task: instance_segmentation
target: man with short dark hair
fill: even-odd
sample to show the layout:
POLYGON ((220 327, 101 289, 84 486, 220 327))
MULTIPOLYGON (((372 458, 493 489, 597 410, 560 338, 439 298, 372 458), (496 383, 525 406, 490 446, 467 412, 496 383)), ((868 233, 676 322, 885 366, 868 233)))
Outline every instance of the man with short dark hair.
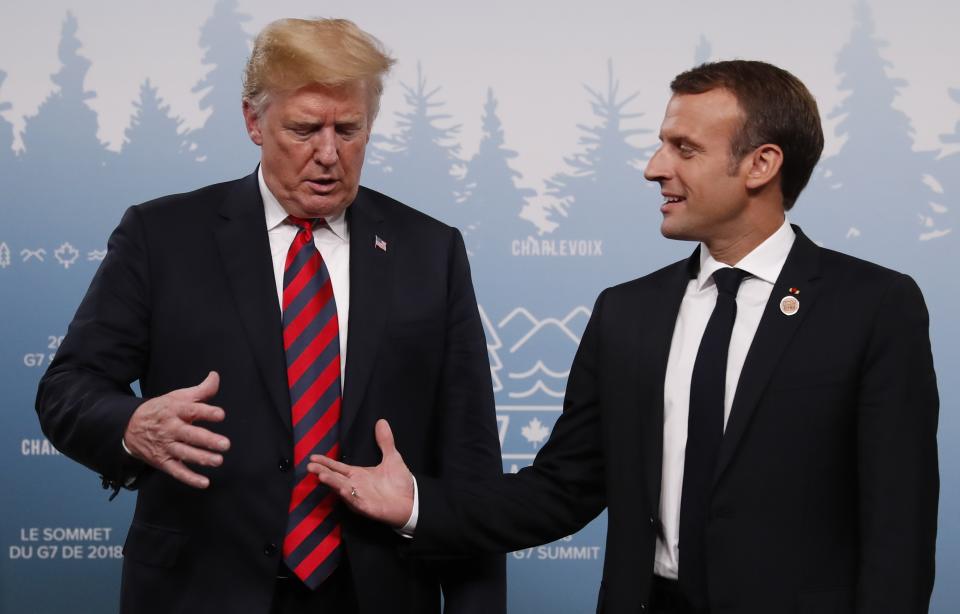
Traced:
POLYGON ((215 613, 270 614, 440 613, 461 614, 505 611, 505 559, 500 555, 430 561, 402 557, 403 535, 353 514, 306 469, 311 453, 370 465, 380 457, 371 433, 378 418, 389 418, 397 429, 397 443, 418 473, 467 481, 502 474, 487 352, 460 232, 359 184, 365 149, 380 101, 382 77, 393 63, 378 41, 349 21, 286 19, 269 24, 257 38, 244 76, 243 114, 250 139, 261 148, 261 164, 251 176, 131 207, 110 239, 108 252, 38 390, 37 409, 45 433, 59 450, 103 475, 105 483, 138 487, 137 507, 124 547, 121 611, 136 614, 215 613), (138 379, 144 397, 135 397, 129 385, 138 379))
POLYGON ((399 527, 408 519, 415 497, 420 505, 412 552, 507 551, 546 542, 574 532, 608 508, 607 549, 597 611, 605 613, 855 614, 926 612, 933 584, 938 485, 936 441, 938 398, 928 335, 928 316, 920 291, 908 276, 815 245, 784 217, 809 178, 824 145, 815 99, 793 75, 763 62, 731 61, 703 65, 676 77, 660 133, 661 143, 644 174, 661 185, 664 236, 701 243, 690 258, 600 294, 571 369, 563 412, 533 464, 517 474, 470 485, 448 483, 417 474, 418 495, 408 486, 409 474, 384 422, 376 426, 385 461, 369 470, 314 456, 310 469, 334 488, 384 494, 350 502, 359 511, 399 527))

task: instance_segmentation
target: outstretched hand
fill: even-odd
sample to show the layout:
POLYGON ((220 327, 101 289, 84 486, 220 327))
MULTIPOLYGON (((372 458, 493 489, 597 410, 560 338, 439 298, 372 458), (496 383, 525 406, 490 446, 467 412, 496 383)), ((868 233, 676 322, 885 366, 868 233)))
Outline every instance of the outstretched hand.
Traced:
POLYGON ((311 455, 308 470, 318 476, 318 480, 338 493, 342 500, 354 511, 397 528, 402 527, 408 520, 413 510, 413 477, 395 446, 392 432, 386 420, 380 419, 375 426, 375 437, 382 454, 382 462, 374 467, 358 467, 345 464, 321 455, 311 455))
POLYGON ((172 391, 162 396, 147 400, 134 411, 125 430, 123 442, 133 456, 190 486, 203 489, 209 486, 209 478, 190 470, 187 463, 208 467, 219 467, 223 462, 223 453, 229 449, 230 443, 227 438, 202 427, 196 426, 195 422, 222 422, 225 416, 223 409, 203 402, 214 396, 219 388, 219 375, 212 371, 199 385, 172 391))

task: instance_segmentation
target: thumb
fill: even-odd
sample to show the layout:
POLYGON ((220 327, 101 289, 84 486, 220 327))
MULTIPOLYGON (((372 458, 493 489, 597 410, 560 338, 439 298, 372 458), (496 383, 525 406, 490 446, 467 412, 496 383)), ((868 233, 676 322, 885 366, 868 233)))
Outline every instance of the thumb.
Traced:
POLYGON ((393 433, 388 423, 385 419, 380 419, 376 422, 375 429, 375 438, 384 459, 390 456, 398 454, 395 445, 393 433))
POLYGON ((219 375, 216 371, 211 371, 203 381, 190 389, 190 395, 193 400, 198 401, 202 401, 210 398, 218 392, 220 380, 219 375))

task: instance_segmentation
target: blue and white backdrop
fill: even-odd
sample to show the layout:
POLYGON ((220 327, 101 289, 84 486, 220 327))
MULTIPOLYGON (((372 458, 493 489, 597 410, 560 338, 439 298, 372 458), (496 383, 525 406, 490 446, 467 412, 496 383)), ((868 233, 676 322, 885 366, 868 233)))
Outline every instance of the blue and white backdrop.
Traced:
MULTIPOLYGON (((95 475, 58 454, 42 436, 33 411, 34 390, 105 250, 106 238, 127 206, 157 196, 247 174, 259 155, 244 133, 240 111, 240 76, 253 33, 278 16, 347 16, 381 38, 400 61, 390 77, 364 171, 364 182, 463 229, 467 241, 486 333, 506 471, 527 465, 549 434, 558 413, 571 360, 599 290, 685 256, 693 246, 664 240, 658 233, 658 191, 642 179, 675 74, 706 59, 765 59, 789 69, 808 84, 820 103, 827 136, 826 155, 790 218, 821 243, 913 274, 926 294, 941 394, 940 449, 942 484, 936 590, 932 612, 960 612, 960 444, 957 263, 960 202, 960 3, 931 0, 847 0, 683 2, 517 0, 395 2, 187 0, 41 0, 5 3, 0 28, 0 485, 0 612, 111 612, 117 607, 121 549, 135 497, 126 492, 110 504, 95 475)), ((602 567, 605 518, 556 544, 510 554, 510 603, 512 612, 592 613, 602 567)))

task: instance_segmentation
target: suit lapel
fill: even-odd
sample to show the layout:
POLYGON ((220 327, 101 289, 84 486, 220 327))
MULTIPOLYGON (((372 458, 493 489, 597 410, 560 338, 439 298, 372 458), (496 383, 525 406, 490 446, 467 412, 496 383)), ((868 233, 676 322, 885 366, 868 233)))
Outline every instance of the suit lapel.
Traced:
POLYGON ((718 480, 731 461, 757 407, 767 385, 790 341, 814 305, 817 297, 817 285, 813 282, 819 275, 819 248, 802 233, 795 225, 796 238, 782 270, 773 288, 744 363, 738 383, 730 415, 721 445, 714 481, 718 480), (789 294, 789 288, 799 288, 800 311, 791 316, 784 315, 780 307, 781 299, 789 294))
POLYGON ((285 358, 282 342, 282 328, 280 308, 277 302, 276 287, 262 199, 260 195, 257 174, 253 173, 235 184, 233 192, 229 194, 220 208, 221 222, 214 230, 215 238, 232 295, 262 381, 283 424, 292 434, 289 393, 286 383, 285 358))
POLYGON ((375 197, 362 187, 355 201, 349 208, 350 240, 350 300, 346 364, 341 423, 341 439, 345 438, 361 406, 384 332, 390 298, 393 293, 393 263, 397 245, 383 216, 375 197), (378 238, 384 242, 383 249, 375 244, 378 238))
POLYGON ((653 382, 651 398, 640 396, 641 406, 652 407, 654 411, 641 411, 643 440, 642 451, 644 459, 643 465, 646 481, 648 501, 659 502, 662 473, 664 413, 664 382, 671 344, 678 313, 689 281, 699 266, 699 246, 690 258, 673 266, 651 297, 641 297, 647 303, 638 308, 638 313, 644 313, 643 321, 638 321, 636 334, 641 340, 639 348, 640 366, 633 372, 644 375, 638 378, 642 386, 649 390, 647 382, 653 382))

